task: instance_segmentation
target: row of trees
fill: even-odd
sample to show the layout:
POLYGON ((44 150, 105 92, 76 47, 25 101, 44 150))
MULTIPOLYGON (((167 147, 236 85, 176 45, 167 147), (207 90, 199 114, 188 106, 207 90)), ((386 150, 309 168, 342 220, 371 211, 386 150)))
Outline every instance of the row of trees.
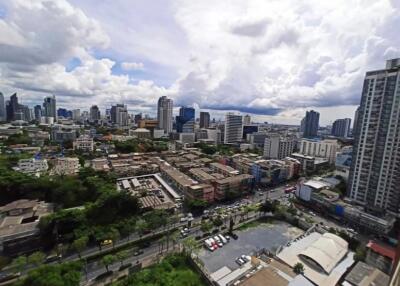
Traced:
POLYGON ((115 148, 116 151, 122 153, 144 152, 159 152, 164 151, 168 149, 167 143, 163 141, 142 140, 136 139, 132 139, 124 142, 122 142, 118 141, 114 142, 115 148))
POLYGON ((113 286, 143 286, 148 285, 171 286, 201 286, 205 285, 202 281, 198 273, 188 266, 190 264, 188 260, 189 258, 184 254, 175 254, 168 256, 158 264, 149 268, 147 268, 130 276, 126 279, 122 281, 114 283, 113 286))

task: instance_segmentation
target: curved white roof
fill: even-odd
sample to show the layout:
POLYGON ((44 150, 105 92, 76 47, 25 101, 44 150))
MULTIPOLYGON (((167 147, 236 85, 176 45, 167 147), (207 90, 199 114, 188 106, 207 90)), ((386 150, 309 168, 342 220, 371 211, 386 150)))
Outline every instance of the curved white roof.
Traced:
POLYGON ((330 273, 334 267, 338 264, 346 254, 348 250, 348 243, 343 239, 336 235, 330 233, 326 233, 318 239, 303 251, 299 254, 311 259, 320 265, 326 273, 330 273))

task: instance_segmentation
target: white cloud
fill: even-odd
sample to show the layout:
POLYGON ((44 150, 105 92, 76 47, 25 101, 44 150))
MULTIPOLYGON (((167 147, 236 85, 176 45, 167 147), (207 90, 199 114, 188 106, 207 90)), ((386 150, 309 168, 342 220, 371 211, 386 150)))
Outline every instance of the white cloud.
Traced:
POLYGON ((263 114, 284 121, 300 120, 302 112, 309 108, 320 108, 328 116, 320 118, 328 124, 334 114, 335 107, 340 105, 343 112, 351 111, 359 101, 364 74, 368 70, 384 67, 384 59, 400 56, 400 40, 394 27, 400 26, 400 8, 395 0, 343 0, 331 1, 309 0, 254 0, 250 1, 234 0, 211 1, 155 0, 133 4, 129 1, 65 0, 6 0, 7 12, 5 19, 0 18, 0 89, 9 91, 18 90, 26 100, 33 102, 45 93, 55 93, 68 106, 96 103, 105 105, 121 101, 129 103, 131 108, 144 109, 154 106, 159 95, 171 95, 177 104, 197 105, 209 109, 235 109, 244 112, 263 114), (150 77, 134 79, 126 75, 112 74, 116 64, 124 71, 143 70, 145 74, 167 79, 163 87, 150 77), (80 58, 80 65, 67 70, 65 66, 73 58, 80 58))
POLYGON ((136 70, 143 70, 144 68, 144 64, 140 62, 124 62, 120 64, 122 69, 127 71, 136 70))

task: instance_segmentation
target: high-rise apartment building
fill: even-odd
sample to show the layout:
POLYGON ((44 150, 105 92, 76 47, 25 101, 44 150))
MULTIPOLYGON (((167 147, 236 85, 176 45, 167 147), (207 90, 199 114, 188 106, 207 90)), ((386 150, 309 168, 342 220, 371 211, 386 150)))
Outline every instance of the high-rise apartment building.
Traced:
POLYGON ((227 113, 225 117, 224 138, 224 142, 225 144, 234 143, 240 142, 242 140, 243 128, 243 118, 241 115, 237 115, 232 113, 227 113))
POLYGON ((353 201, 365 205, 366 209, 375 212, 388 212, 400 216, 400 100, 400 59, 387 60, 385 69, 367 72, 364 81, 360 106, 358 114, 352 164, 350 174, 348 194, 353 201))
POLYGON ((173 115, 173 100, 166 97, 167 96, 161 96, 158 101, 157 116, 158 124, 158 128, 164 130, 164 133, 168 133, 172 132, 173 120, 172 113, 173 115))
POLYGON ((296 140, 294 137, 288 136, 282 136, 279 134, 270 134, 265 138, 264 147, 264 157, 271 159, 282 159, 291 155, 293 152, 296 145, 296 140))
POLYGON ((332 126, 331 135, 338 137, 346 138, 349 137, 351 123, 351 119, 349 118, 345 118, 343 119, 339 119, 335 120, 332 126))
POLYGON ((358 129, 356 129, 358 122, 358 116, 360 107, 357 107, 356 111, 355 112, 353 124, 352 134, 354 138, 356 134, 356 130, 358 129))
POLYGON ((6 113, 7 121, 11 121, 16 120, 16 114, 19 110, 20 104, 19 106, 17 94, 15 92, 14 94, 10 96, 10 100, 8 102, 7 100, 6 109, 6 113))
POLYGON ((127 110, 127 106, 122 104, 118 104, 116 105, 111 107, 111 112, 110 110, 111 116, 111 122, 120 127, 123 127, 128 126, 128 119, 129 119, 127 110))
POLYGON ((90 120, 92 121, 96 121, 100 120, 100 116, 101 116, 100 110, 97 105, 92 105, 90 109, 90 120))
POLYGON ((36 105, 34 108, 34 116, 36 121, 40 122, 41 120, 42 114, 42 110, 41 105, 36 105))
POLYGON ((56 99, 54 95, 52 96, 51 96, 44 98, 43 107, 43 116, 48 117, 52 117, 55 119, 57 118, 56 99))
POLYGON ((195 109, 191 107, 181 107, 179 112, 179 116, 176 117, 176 128, 178 133, 193 133, 194 131, 195 111, 195 109))
POLYGON ((319 123, 319 118, 320 114, 317 112, 313 110, 306 112, 306 115, 302 122, 303 126, 303 137, 308 138, 316 137, 318 133, 319 123))
POLYGON ((247 116, 246 114, 243 118, 243 124, 246 125, 250 125, 251 123, 251 116, 247 114, 247 116))
POLYGON ((200 128, 209 128, 210 124, 210 116, 209 112, 200 112, 200 128))
POLYGON ((0 122, 2 121, 6 121, 6 111, 4 95, 0 92, 0 122))

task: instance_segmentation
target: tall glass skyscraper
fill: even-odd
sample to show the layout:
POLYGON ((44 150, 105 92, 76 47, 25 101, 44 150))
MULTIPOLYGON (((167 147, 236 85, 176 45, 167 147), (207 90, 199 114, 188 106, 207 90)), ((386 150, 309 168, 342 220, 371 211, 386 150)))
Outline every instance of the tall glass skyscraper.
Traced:
POLYGON ((195 111, 195 109, 191 107, 181 107, 179 112, 179 116, 176 117, 176 124, 177 132, 180 133, 193 133, 194 131, 195 111))
POLYGON ((370 211, 376 213, 388 212, 400 216, 400 92, 400 59, 388 60, 385 69, 367 72, 364 81, 360 106, 358 113, 356 132, 353 154, 353 161, 351 165, 348 195, 353 201, 364 205, 370 211))
POLYGON ((157 116, 158 124, 158 128, 164 130, 164 133, 169 134, 171 131, 172 133, 173 119, 172 115, 173 111, 173 101, 165 96, 161 96, 158 101, 157 116))
POLYGON ((320 114, 317 112, 313 110, 309 111, 307 111, 306 114, 305 119, 304 117, 302 121, 302 125, 301 129, 303 129, 303 137, 308 138, 312 138, 317 136, 318 134, 319 122, 319 118, 320 114))

